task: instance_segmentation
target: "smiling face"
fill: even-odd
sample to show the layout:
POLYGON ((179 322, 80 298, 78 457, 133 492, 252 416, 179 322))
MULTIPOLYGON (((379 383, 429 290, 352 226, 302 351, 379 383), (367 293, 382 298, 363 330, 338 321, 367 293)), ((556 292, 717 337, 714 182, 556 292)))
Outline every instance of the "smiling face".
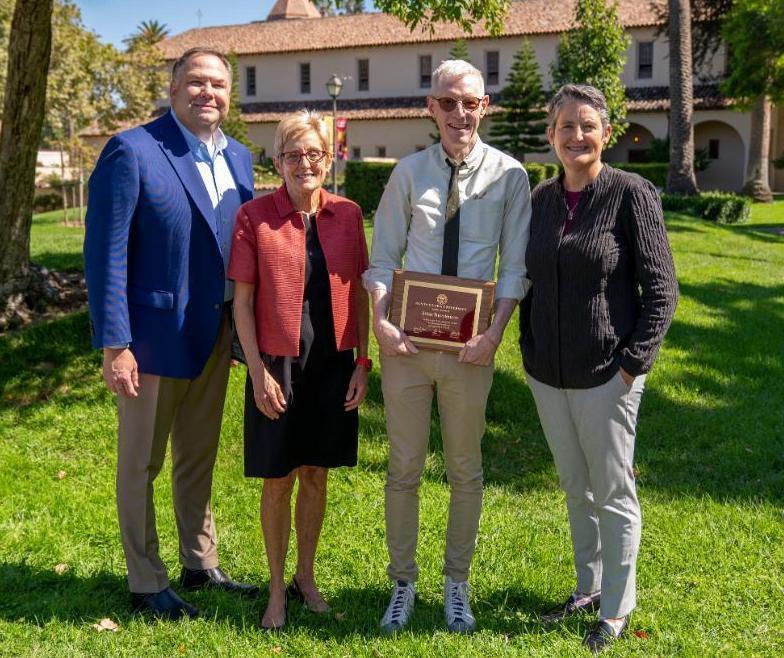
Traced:
POLYGON ((567 171, 590 171, 601 166, 601 152, 611 133, 611 126, 603 127, 600 114, 594 107, 579 101, 572 101, 565 104, 558 113, 554 127, 548 127, 547 132, 548 141, 553 146, 557 156, 567 171))
POLYGON ((226 117, 229 109, 230 87, 229 73, 220 59, 212 55, 203 54, 191 57, 184 65, 170 85, 171 106, 177 117, 187 129, 204 141, 209 141, 217 128, 226 117))
POLYGON ((428 97, 427 102, 428 110, 435 120, 438 127, 442 146, 449 156, 455 160, 462 161, 471 150, 478 139, 477 131, 482 117, 486 114, 489 97, 484 94, 483 86, 480 79, 474 75, 467 75, 457 78, 443 80, 432 96, 428 97), (453 110, 448 112, 441 108, 436 98, 449 98, 457 100, 470 99, 481 99, 479 107, 472 112, 467 111, 461 102, 453 110))
POLYGON ((308 212, 314 210, 318 202, 318 195, 331 165, 331 159, 327 146, 321 140, 318 134, 314 130, 309 130, 293 137, 285 142, 282 152, 288 154, 299 153, 300 157, 296 164, 286 161, 294 156, 282 157, 280 153, 272 159, 276 169, 283 179, 288 193, 296 209, 308 212), (327 152, 326 156, 319 162, 310 162, 305 154, 311 151, 327 152))

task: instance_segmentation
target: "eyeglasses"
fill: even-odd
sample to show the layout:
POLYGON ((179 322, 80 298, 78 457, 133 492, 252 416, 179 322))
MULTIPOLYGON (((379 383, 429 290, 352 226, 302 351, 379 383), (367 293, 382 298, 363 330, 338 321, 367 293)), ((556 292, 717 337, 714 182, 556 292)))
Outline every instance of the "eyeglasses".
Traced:
POLYGON ((298 151, 281 152, 279 156, 287 165, 298 165, 304 155, 309 163, 314 164, 321 162, 328 154, 327 152, 313 149, 304 152, 298 151))
POLYGON ((473 112, 477 110, 482 103, 482 99, 469 96, 461 99, 456 99, 449 97, 432 97, 439 105, 442 110, 448 113, 456 109, 459 103, 463 108, 466 112, 473 112))

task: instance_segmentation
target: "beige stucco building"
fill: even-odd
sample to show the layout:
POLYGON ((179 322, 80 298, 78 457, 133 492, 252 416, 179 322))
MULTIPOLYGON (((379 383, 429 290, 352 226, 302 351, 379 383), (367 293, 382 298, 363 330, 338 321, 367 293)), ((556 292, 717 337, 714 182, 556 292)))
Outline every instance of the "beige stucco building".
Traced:
MULTIPOLYGON (((278 0, 266 20, 242 25, 192 29, 161 43, 166 59, 173 60, 189 47, 204 45, 237 55, 241 106, 251 139, 270 155, 275 125, 286 112, 305 107, 331 112, 332 105, 325 83, 335 73, 345 81, 338 102, 338 115, 348 118, 348 154, 350 158, 381 157, 399 158, 432 143, 433 125, 425 110, 425 98, 430 90, 430 74, 459 38, 465 38, 472 63, 483 71, 492 100, 502 88, 523 37, 530 39, 544 78, 544 88, 550 88, 550 66, 555 59, 559 34, 571 26, 575 0, 519 0, 512 3, 502 37, 492 38, 481 28, 469 36, 453 25, 438 26, 433 33, 422 29, 411 31, 396 19, 379 13, 320 18, 308 0, 278 0)), ((619 16, 631 40, 622 79, 627 88, 629 130, 606 155, 607 161, 644 161, 650 139, 667 137, 669 101, 668 42, 659 29, 661 21, 654 5, 666 5, 666 0, 619 0, 619 16)), ((726 68, 723 47, 695 78, 695 147, 707 150, 711 165, 697 176, 701 189, 741 190, 744 178, 751 132, 751 113, 733 110, 731 101, 718 92, 717 82, 726 68)), ((784 110, 774 107, 771 147, 772 158, 784 153, 784 110)), ((771 170, 771 186, 784 191, 784 171, 771 170)), ((552 154, 537 154, 532 160, 552 161, 552 154)))

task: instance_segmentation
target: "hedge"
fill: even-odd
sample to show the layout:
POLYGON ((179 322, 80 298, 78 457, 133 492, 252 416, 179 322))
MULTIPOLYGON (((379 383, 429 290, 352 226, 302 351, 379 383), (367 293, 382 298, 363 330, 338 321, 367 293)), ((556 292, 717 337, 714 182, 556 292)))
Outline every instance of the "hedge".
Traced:
POLYGON ((529 182, 531 189, 535 188, 540 182, 556 176, 560 173, 560 165, 556 163, 548 163, 522 162, 523 166, 528 174, 529 182))
POLYGON ((369 215, 376 210, 385 186, 396 163, 388 162, 368 162, 349 159, 346 163, 345 176, 345 195, 361 207, 365 215, 369 215))
POLYGON ((36 193, 33 204, 33 213, 41 213, 59 209, 61 209, 63 205, 62 195, 60 193, 51 191, 46 191, 44 192, 36 193))
POLYGON ((730 193, 716 192, 706 192, 696 196, 683 196, 663 193, 661 197, 664 210, 685 213, 704 219, 722 224, 744 223, 748 221, 751 212, 752 202, 750 198, 730 193))
POLYGON ((658 188, 665 188, 667 177, 669 167, 669 163, 622 163, 611 162, 610 166, 620 170, 635 173, 648 180, 658 188))

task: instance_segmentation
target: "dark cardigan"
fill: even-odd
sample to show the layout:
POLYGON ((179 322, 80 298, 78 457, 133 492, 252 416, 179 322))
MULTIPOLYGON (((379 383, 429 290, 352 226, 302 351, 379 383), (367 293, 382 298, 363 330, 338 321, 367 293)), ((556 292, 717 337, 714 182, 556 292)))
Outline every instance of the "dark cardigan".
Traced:
POLYGON ((598 386, 610 380, 621 367, 634 377, 649 372, 674 314, 678 293, 672 256, 665 229, 660 198, 653 185, 640 176, 615 169, 605 164, 596 180, 583 190, 570 231, 562 237, 567 210, 561 177, 543 182, 533 191, 531 233, 526 253, 527 271, 533 285, 520 306, 520 341, 525 369, 536 379, 553 387, 582 389, 598 386))

